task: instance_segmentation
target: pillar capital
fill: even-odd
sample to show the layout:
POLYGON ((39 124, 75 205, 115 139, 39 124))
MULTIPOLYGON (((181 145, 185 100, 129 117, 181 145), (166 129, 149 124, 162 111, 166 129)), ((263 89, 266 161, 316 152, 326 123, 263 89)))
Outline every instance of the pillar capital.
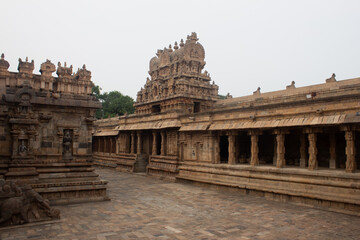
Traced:
POLYGON ((303 131, 303 133, 309 134, 312 133, 319 133, 323 132, 322 128, 316 127, 307 127, 309 128, 304 128, 303 131))
POLYGON ((285 128, 278 128, 273 130, 273 134, 279 135, 282 134, 289 134, 290 133, 289 129, 285 128))
POLYGON ((349 125, 342 125, 341 127, 340 125, 340 130, 346 132, 353 131, 357 128, 355 126, 349 125))
POLYGON ((258 129, 251 129, 248 131, 248 135, 252 136, 256 135, 257 136, 262 134, 262 130, 258 129))

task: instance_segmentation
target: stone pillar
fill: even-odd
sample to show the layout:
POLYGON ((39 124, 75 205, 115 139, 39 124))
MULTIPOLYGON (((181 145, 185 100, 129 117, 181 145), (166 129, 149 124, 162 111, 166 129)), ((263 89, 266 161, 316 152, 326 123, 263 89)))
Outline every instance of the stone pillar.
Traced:
POLYGON ((346 146, 346 158, 347 156, 346 163, 346 172, 355 172, 356 168, 357 168, 356 164, 355 155, 356 157, 355 140, 355 133, 352 131, 347 131, 345 132, 346 146))
POLYGON ((181 142, 180 144, 179 159, 181 161, 185 160, 184 159, 184 142, 181 142))
POLYGON ((111 154, 112 153, 113 143, 113 138, 111 137, 109 137, 109 153, 111 154))
POLYGON ((251 158, 250 165, 254 166, 259 165, 259 158, 258 153, 259 155, 258 143, 259 137, 258 133, 254 132, 250 132, 251 136, 251 158))
POLYGON ((300 167, 305 168, 306 166, 306 136, 305 134, 301 134, 300 137, 300 167))
POLYGON ((214 147, 214 163, 216 164, 220 164, 220 136, 216 135, 214 137, 214 143, 213 141, 214 147))
POLYGON ((103 137, 103 144, 104 142, 103 146, 104 146, 103 152, 106 153, 107 151, 107 143, 108 145, 107 141, 107 137, 103 137))
POLYGON ((116 154, 120 152, 120 147, 121 141, 120 136, 117 136, 116 138, 115 136, 116 146, 115 152, 116 154))
POLYGON ((152 151, 152 155, 157 155, 157 133, 155 132, 152 133, 153 137, 152 151))
POLYGON ((277 140, 275 136, 274 143, 274 151, 273 162, 273 166, 276 166, 277 164, 277 157, 278 159, 277 155, 278 157, 277 152, 277 140))
POLYGON ((336 142, 335 133, 330 133, 329 138, 330 136, 329 140, 330 144, 329 149, 330 156, 329 163, 329 168, 332 169, 336 169, 336 142))
POLYGON ((131 133, 131 152, 129 153, 134 154, 135 154, 135 133, 131 133))
POLYGON ((141 136, 141 132, 138 132, 137 135, 137 154, 141 154, 142 150, 141 139, 142 141, 141 136))
POLYGON ((277 161, 276 166, 277 168, 281 168, 285 166, 286 165, 285 158, 285 144, 284 146, 285 138, 285 134, 281 133, 278 133, 276 136, 277 149, 276 154, 277 152, 277 161))
POLYGON ((228 152, 229 150, 229 155, 228 164, 233 165, 236 163, 235 146, 235 139, 236 139, 235 135, 231 134, 229 135, 228 136, 229 141, 228 152))
POLYGON ((166 154, 166 138, 165 140, 166 136, 166 134, 163 130, 161 133, 161 156, 165 156, 166 154))
POLYGON ((313 132, 312 132, 308 134, 309 147, 308 151, 309 153, 309 157, 308 168, 309 170, 313 170, 317 169, 318 165, 317 156, 317 145, 316 147, 317 139, 317 134, 313 132))

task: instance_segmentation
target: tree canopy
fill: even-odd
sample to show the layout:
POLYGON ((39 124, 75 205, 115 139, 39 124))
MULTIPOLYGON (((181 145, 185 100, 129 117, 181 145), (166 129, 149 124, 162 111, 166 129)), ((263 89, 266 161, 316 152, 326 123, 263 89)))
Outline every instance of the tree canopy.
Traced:
POLYGON ((134 106, 133 108, 134 101, 131 97, 127 96, 125 96, 118 91, 104 92, 106 93, 101 94, 101 89, 99 86, 95 86, 91 89, 93 94, 102 104, 102 109, 99 109, 96 113, 96 118, 98 119, 119 116, 123 115, 126 113, 130 114, 135 112, 134 111, 134 106))

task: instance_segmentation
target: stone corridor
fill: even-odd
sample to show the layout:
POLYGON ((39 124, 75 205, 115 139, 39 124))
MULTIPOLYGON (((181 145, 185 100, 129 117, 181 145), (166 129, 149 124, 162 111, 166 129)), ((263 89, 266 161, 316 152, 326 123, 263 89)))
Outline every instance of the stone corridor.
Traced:
POLYGON ((256 239, 359 239, 360 233, 360 217, 347 215, 267 200, 260 197, 244 195, 239 192, 205 187, 188 184, 164 182, 141 174, 131 174, 118 172, 111 169, 96 169, 102 178, 108 180, 108 194, 112 201, 61 206, 57 206, 61 211, 61 217, 60 221, 30 224, 17 227, 10 227, 0 230, 0 240, 40 239, 50 239, 73 240, 77 239, 96 240, 131 239, 256 239))

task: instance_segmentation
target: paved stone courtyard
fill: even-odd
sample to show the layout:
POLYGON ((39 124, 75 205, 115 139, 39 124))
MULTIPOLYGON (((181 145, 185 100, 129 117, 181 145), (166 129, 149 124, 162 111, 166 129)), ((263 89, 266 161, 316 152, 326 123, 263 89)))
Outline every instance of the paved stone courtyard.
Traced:
POLYGON ((108 193, 112 201, 71 205, 58 207, 61 211, 61 220, 51 223, 40 223, 8 228, 0 230, 0 239, 4 240, 39 239, 59 239, 64 240, 77 239, 96 240, 133 239, 292 239, 359 239, 360 233, 360 218, 357 217, 267 200, 263 198, 254 196, 248 196, 235 191, 219 190, 187 184, 166 182, 148 177, 142 174, 130 174, 118 172, 111 169, 96 169, 102 178, 109 181, 108 193))

